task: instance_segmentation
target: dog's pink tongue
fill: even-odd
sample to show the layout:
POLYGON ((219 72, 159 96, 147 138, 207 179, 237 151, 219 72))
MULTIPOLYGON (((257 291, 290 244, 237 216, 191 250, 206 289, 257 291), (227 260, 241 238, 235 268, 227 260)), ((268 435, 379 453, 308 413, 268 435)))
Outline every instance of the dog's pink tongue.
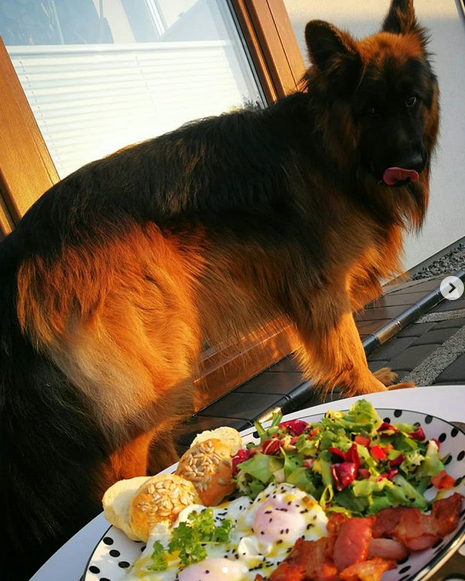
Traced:
POLYGON ((417 171, 413 170, 405 169, 397 167, 392 167, 387 169, 386 169, 383 175, 383 181, 388 185, 395 185, 398 181, 409 180, 413 182, 419 180, 419 175, 417 171))

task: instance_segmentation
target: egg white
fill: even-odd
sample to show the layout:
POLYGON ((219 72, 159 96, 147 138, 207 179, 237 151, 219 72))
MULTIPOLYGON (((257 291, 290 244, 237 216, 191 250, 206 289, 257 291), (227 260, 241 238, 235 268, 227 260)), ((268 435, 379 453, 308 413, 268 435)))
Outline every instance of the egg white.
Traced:
POLYGON ((257 496, 253 503, 248 497, 241 497, 212 508, 215 521, 218 525, 223 519, 230 519, 234 524, 228 543, 207 547, 207 559, 182 569, 179 559, 174 556, 169 558, 167 572, 151 572, 146 568, 152 564, 151 557, 154 542, 159 541, 167 549, 171 532, 180 522, 186 521, 191 511, 199 511, 205 508, 201 505, 192 505, 183 510, 172 527, 164 523, 160 523, 153 528, 146 548, 128 573, 128 580, 141 581, 208 581, 226 579, 230 581, 253 581, 258 572, 263 576, 268 576, 289 553, 298 539, 315 540, 327 535, 327 518, 323 510, 311 496, 292 485, 287 483, 271 484, 257 496))

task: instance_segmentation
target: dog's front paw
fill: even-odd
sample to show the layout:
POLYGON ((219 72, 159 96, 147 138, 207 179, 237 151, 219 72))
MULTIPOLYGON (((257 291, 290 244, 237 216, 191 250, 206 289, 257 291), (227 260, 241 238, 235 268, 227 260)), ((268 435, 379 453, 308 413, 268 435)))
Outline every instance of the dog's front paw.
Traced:
POLYGON ((397 374, 387 367, 383 367, 374 373, 374 375, 384 386, 388 387, 392 386, 395 382, 397 378, 397 374))
POLYGON ((411 382, 401 382, 403 383, 393 384, 388 387, 389 391, 393 390, 416 387, 415 383, 411 382))

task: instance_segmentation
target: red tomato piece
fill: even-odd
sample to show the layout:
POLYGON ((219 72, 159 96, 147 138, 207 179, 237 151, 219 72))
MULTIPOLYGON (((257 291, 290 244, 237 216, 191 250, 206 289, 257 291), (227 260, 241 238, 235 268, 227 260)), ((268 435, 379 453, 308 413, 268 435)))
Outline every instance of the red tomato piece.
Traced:
POLYGON ((355 443, 356 443, 363 446, 368 448, 370 443, 370 439, 371 438, 358 435, 354 438, 355 443))
POLYGON ((271 440, 266 440, 262 442, 261 449, 262 453, 266 455, 275 455, 279 453, 281 446, 281 441, 278 439, 273 439, 271 440))
POLYGON ((298 436, 302 434, 308 426, 308 423, 302 420, 288 420, 290 421, 283 422, 279 424, 279 427, 287 429, 292 435, 298 436))
POLYGON ((337 464, 333 464, 331 467, 331 473, 335 481, 337 490, 340 491, 347 487, 351 482, 355 480, 358 470, 358 466, 353 462, 348 462, 347 461, 337 464))
POLYGON ((425 440, 426 438, 425 434, 421 426, 417 426, 415 431, 411 433, 408 434, 411 438, 416 440, 421 441, 425 440))
POLYGON ((449 475, 447 473, 445 470, 443 470, 431 478, 431 482, 436 488, 441 489, 449 489, 453 487, 455 483, 455 479, 449 475))
POLYGON ((387 455, 383 448, 382 449, 379 445, 375 445, 370 447, 370 453, 372 457, 376 460, 385 460, 387 459, 387 455))
POLYGON ((370 473, 368 469, 366 468, 359 468, 358 473, 359 477, 360 475, 362 479, 365 479, 370 477, 370 473))

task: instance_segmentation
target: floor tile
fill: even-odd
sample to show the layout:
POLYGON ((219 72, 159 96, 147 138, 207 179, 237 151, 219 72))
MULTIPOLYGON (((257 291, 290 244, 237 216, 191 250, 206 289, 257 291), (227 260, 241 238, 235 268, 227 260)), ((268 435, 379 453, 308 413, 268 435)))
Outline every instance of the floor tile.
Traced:
POLYGON ((384 296, 378 299, 367 305, 367 309, 378 307, 397 306, 410 306, 414 304, 424 297, 430 291, 418 291, 420 292, 398 293, 393 293, 384 296))
POLYGON ((249 393, 272 394, 279 394, 284 395, 289 393, 304 382, 301 373, 275 373, 263 372, 245 383, 241 386, 235 389, 235 393, 249 393))
POLYGON ((434 381, 432 385, 465 385, 465 380, 443 381, 440 382, 436 380, 437 381, 434 381))
POLYGON ((455 383, 458 381, 465 381, 465 354, 462 354, 453 362, 437 377, 435 381, 445 383, 443 382, 455 383))
POLYGON ((452 319, 436 323, 436 328, 439 329, 452 327, 459 328, 463 327, 465 324, 465 318, 461 316, 461 318, 452 319))
POLYGON ((368 366, 369 368, 373 373, 384 367, 385 367, 389 366, 387 360, 383 360, 377 361, 379 360, 372 360, 374 361, 369 360, 368 362, 368 366))
MULTIPOLYGON (((397 383, 401 382, 406 375, 412 370, 408 369, 404 369, 396 368, 395 370, 393 369, 397 375, 396 382, 397 383)), ((392 368, 390 364, 387 366, 392 368)))
POLYGON ((444 300, 430 311, 428 311, 432 313, 454 311, 454 310, 465 309, 465 299, 459 299, 452 301, 448 300, 444 300))
POLYGON ((297 373, 295 372, 301 373, 297 362, 294 357, 289 356, 284 358, 280 361, 267 369, 267 372, 279 373, 283 373, 283 372, 287 373, 291 372, 292 373, 297 373))
POLYGON ((362 333, 367 336, 374 333, 386 324, 390 322, 389 318, 384 320, 374 321, 356 321, 356 325, 360 333, 362 333))
POLYGON ((320 398, 316 391, 312 387, 309 381, 302 384, 285 397, 289 400, 289 413, 308 407, 312 406, 317 405, 321 402, 320 398))
POLYGON ((389 366, 395 371, 399 369, 411 371, 440 346, 438 345, 421 345, 417 346, 411 346, 395 357, 389 362, 389 366))
POLYGON ((396 337, 400 338, 409 337, 419 337, 425 333, 436 327, 439 323, 430 322, 432 323, 414 323, 408 326, 399 333, 396 337))
POLYGON ((372 321, 391 320, 395 318, 405 311, 408 306, 402 305, 398 305, 396 306, 376 307, 365 310, 355 316, 356 321, 372 321))
POLYGON ((427 332, 421 336, 415 339, 414 345, 439 344, 441 344, 448 340, 456 331, 457 333, 457 328, 446 328, 438 329, 436 328, 427 332))
POLYGON ((437 278, 428 279, 420 281, 412 281, 409 283, 405 283, 397 288, 395 288, 390 292, 397 294, 402 294, 422 291, 429 292, 435 290, 440 287, 440 282, 443 277, 439 277, 437 278))
POLYGON ((197 414, 203 417, 208 416, 236 418, 250 420, 257 418, 268 410, 287 402, 278 394, 268 394, 240 393, 233 391, 215 402, 197 414))
POLYGON ((389 341, 385 344, 380 347, 369 356, 370 361, 389 361, 404 351, 413 343, 417 340, 416 337, 411 337, 399 338, 395 337, 389 341))

